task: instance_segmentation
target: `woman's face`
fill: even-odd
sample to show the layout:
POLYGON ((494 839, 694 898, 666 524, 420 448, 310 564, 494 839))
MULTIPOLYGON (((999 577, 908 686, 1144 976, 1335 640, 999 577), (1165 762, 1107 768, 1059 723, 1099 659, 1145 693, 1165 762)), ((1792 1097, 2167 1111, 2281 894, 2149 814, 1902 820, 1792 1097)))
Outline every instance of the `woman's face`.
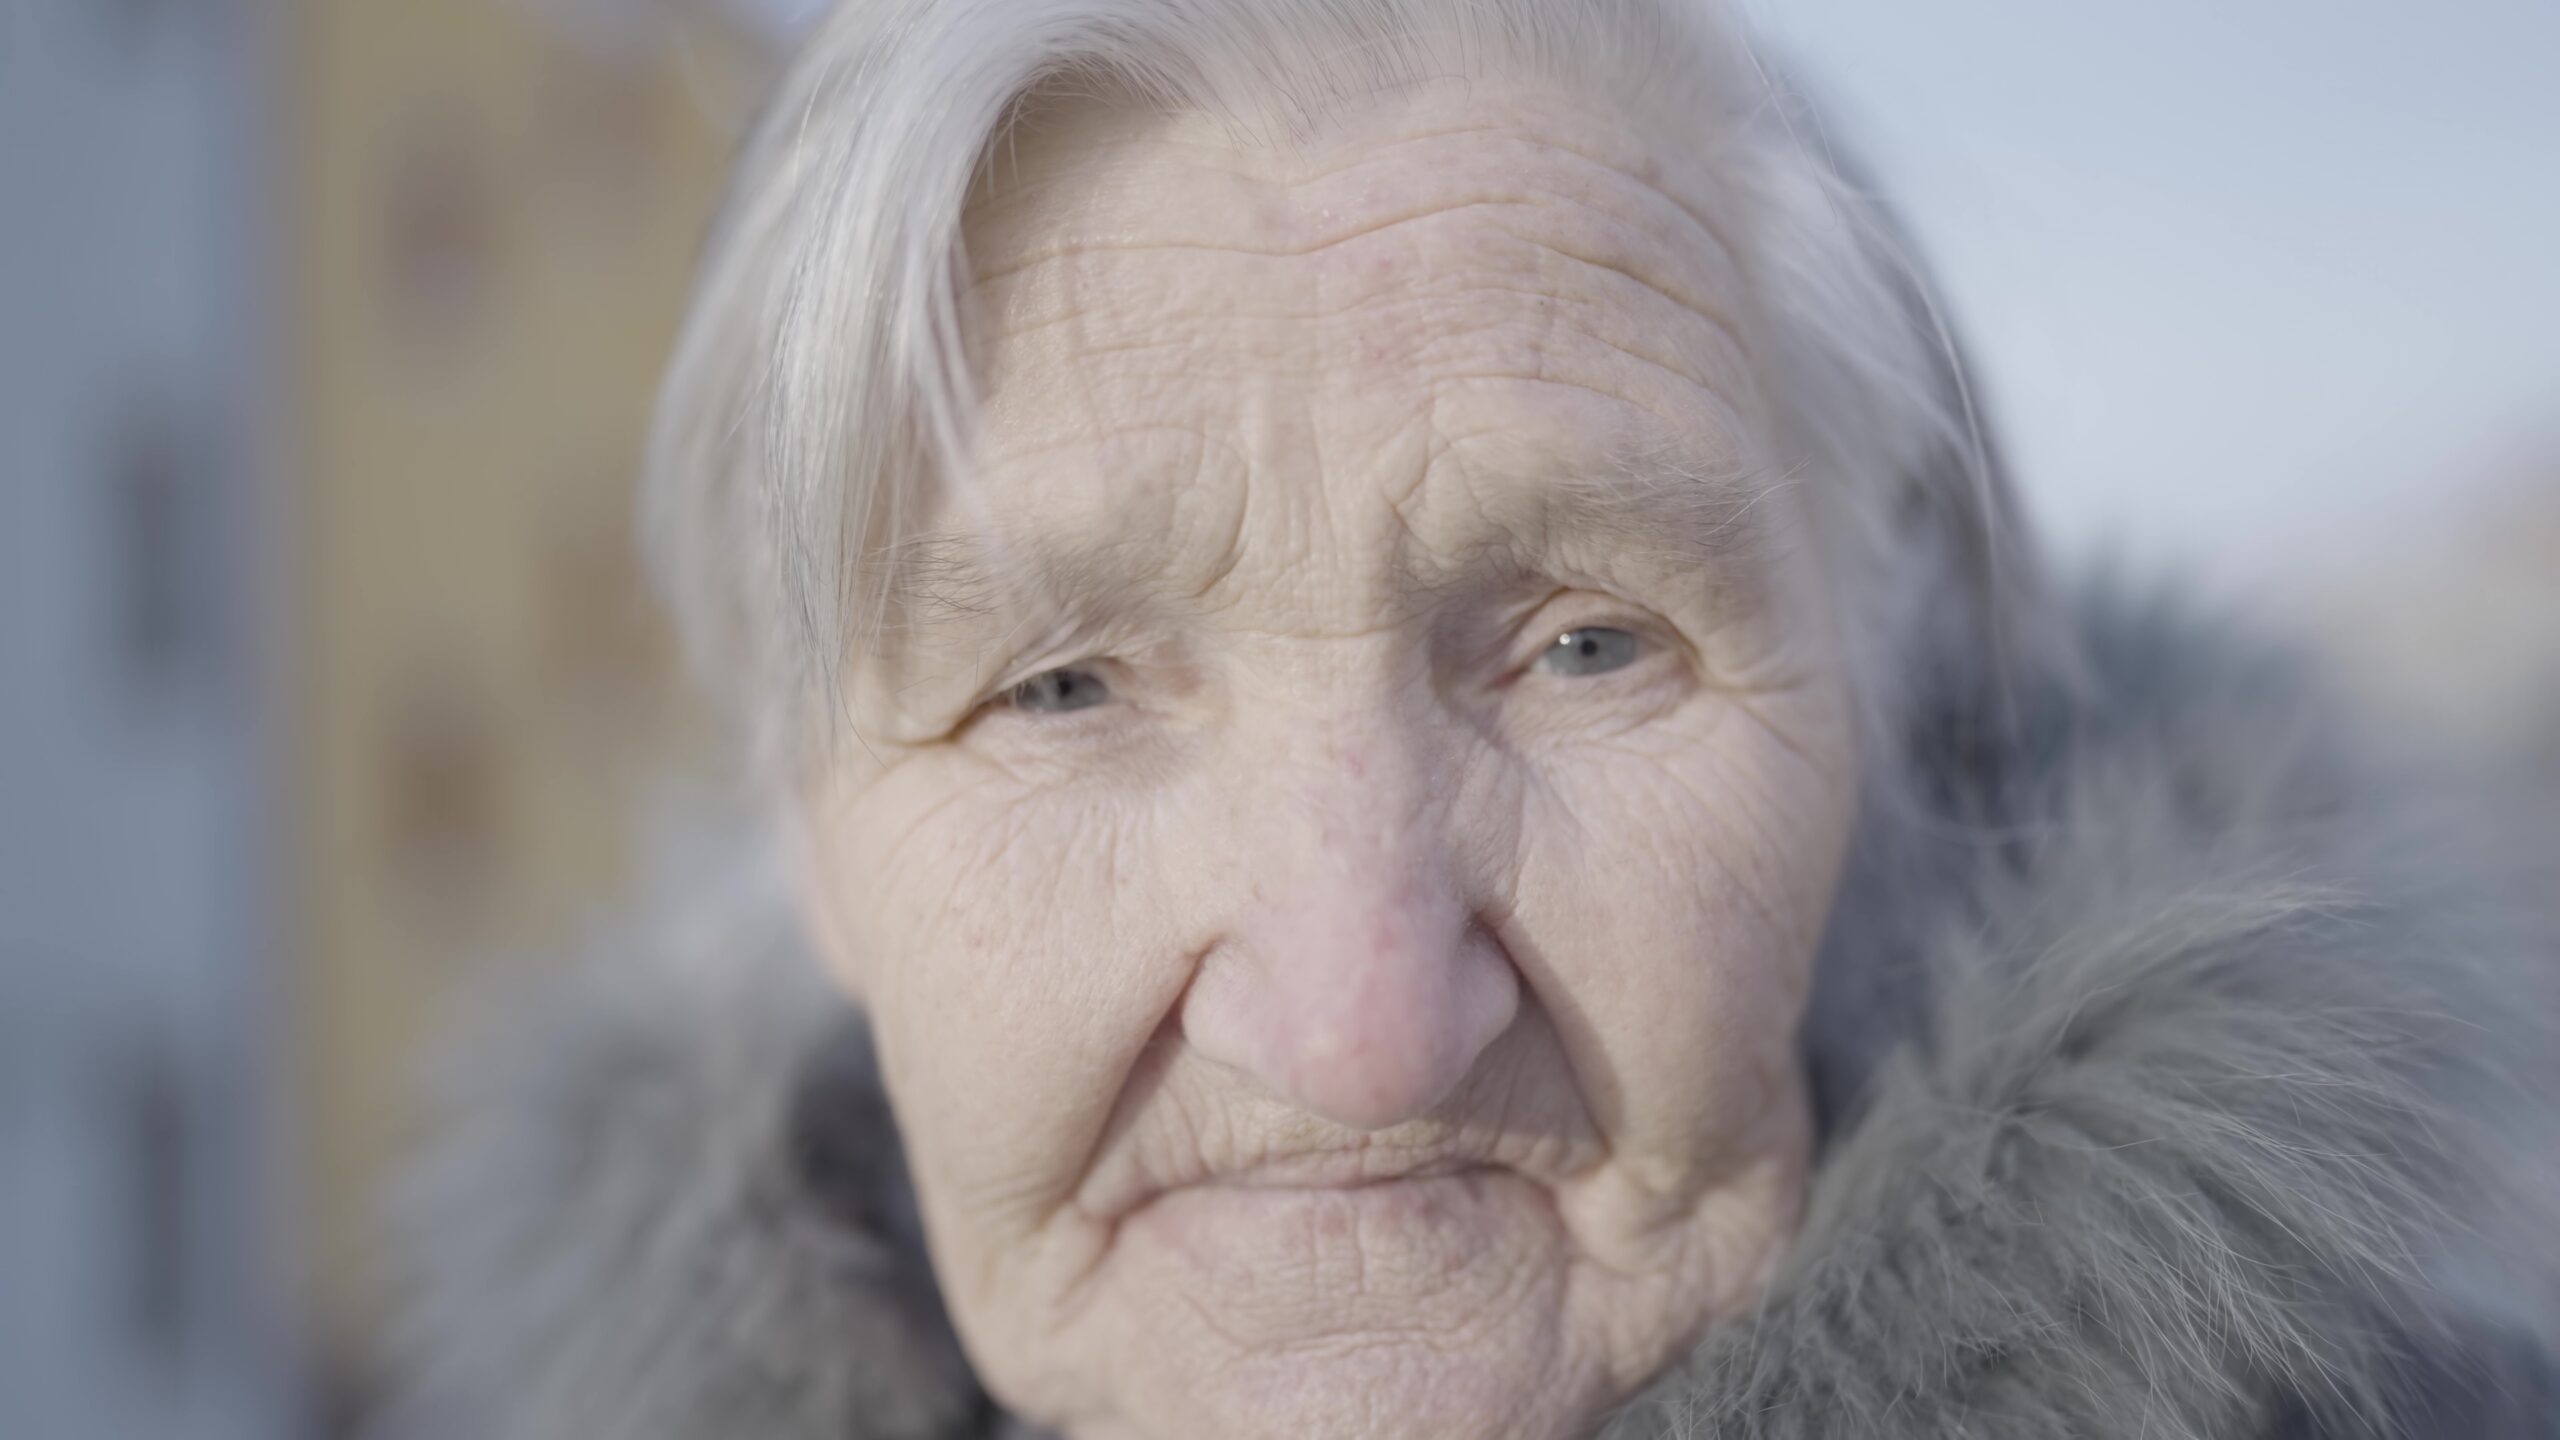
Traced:
POLYGON ((1810 1134, 1791 1042, 1847 829, 1854 765, 1843 674, 1800 497, 1767 468, 1709 189, 1602 112, 1527 88, 1482 84, 1396 95, 1291 156, 1231 149, 1209 123, 1087 111, 1016 135, 968 227, 987 414, 978 482, 940 497, 898 561, 911 595, 848 682, 852 731, 806 799, 808 908, 833 966, 871 1011, 947 1298, 985 1380, 1010 1407, 1084 1437, 1560 1437, 1588 1429, 1712 1323, 1753 1298, 1796 1223, 1810 1134))

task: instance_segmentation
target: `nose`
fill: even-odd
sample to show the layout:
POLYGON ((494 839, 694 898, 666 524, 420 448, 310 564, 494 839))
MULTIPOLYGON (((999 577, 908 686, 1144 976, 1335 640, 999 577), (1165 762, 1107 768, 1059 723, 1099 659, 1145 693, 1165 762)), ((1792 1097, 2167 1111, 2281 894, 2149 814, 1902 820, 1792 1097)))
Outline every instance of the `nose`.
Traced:
POLYGON ((1337 750, 1328 771, 1289 785, 1302 798, 1285 817, 1266 811, 1251 828, 1262 837, 1249 848, 1262 882, 1225 939, 1208 954, 1184 999, 1180 1019, 1187 1043, 1296 1107, 1347 1127, 1373 1132, 1424 1116, 1452 1094, 1517 1016, 1519 977, 1467 902, 1441 803, 1396 767, 1337 750))

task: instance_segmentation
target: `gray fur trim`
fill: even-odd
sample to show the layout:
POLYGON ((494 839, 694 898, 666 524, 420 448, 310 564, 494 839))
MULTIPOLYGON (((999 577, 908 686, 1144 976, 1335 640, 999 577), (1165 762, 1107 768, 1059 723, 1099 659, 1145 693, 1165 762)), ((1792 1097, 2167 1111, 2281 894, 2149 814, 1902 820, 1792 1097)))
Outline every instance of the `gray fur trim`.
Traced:
POLYGON ((2272 656, 2225 652, 2158 616, 2101 607, 2087 630, 2098 693, 2027 717, 2027 741, 1986 773, 1937 752, 1945 813, 1916 824, 1878 824, 1830 939, 1824 1004, 1808 1037, 1818 1067, 1864 1069, 1879 1035, 1859 977, 1914 964, 1887 993, 1926 997, 1931 1022, 1863 1076, 1825 1087, 1838 1123, 1795 1260, 1757 1317, 1715 1335, 1682 1376, 1619 1433, 1736 1436, 2218 1436, 2263 1434, 2289 1414, 2311 1433, 2407 1435, 2462 1377, 2459 1349, 2512 1336, 2518 1315, 2549 1312, 2549 1233, 2519 1224, 2535 1173, 2516 1152, 2554 1154, 2543 1106, 2553 1093, 2552 976, 2560 945, 2486 885, 2496 863, 2462 863, 2475 839, 2427 824, 2425 798, 2359 766, 2313 681, 2272 656), (2489 1316, 2443 1278, 2483 1252, 2542 1269, 2489 1316))
POLYGON ((920 1439, 998 1434, 940 1308, 864 1026, 807 961, 773 867, 751 867, 745 880, 679 919, 664 918, 527 993, 494 994, 438 1069, 440 1134, 397 1199, 394 1221, 411 1286, 396 1344, 401 1393, 377 1432, 387 1440, 920 1439))
MULTIPOLYGON (((2555 1436, 2554 1336, 2560 1336, 2553 1103, 2560 1094, 2560 950, 2543 900, 2520 900, 2486 805, 2455 805, 2385 774, 2307 673, 2151 608, 2099 602, 2083 615, 2091 675, 1991 714, 1982 694, 1945 694, 1912 733, 1917 794, 1877 800, 1841 892, 1805 1042, 1827 1130, 1806 1228, 1772 1292, 1612 1425, 1613 1440, 1647 1437, 2443 1437, 2555 1436)), ((760 892, 661 959, 603 961, 513 1020, 498 1059, 469 1063, 450 1136, 421 1172, 419 1389, 470 1417, 444 1433, 507 1440, 610 1436, 623 1440, 866 1440, 993 1433, 926 1281, 890 1133, 849 1016, 807 975, 780 895, 760 892)))

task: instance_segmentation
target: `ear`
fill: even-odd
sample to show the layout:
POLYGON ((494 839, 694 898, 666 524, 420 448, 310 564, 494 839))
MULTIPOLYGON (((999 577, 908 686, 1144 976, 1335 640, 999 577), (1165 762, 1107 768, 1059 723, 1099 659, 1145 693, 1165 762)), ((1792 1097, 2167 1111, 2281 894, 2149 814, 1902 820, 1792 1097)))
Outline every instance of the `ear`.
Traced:
POLYGON ((823 820, 816 817, 826 809, 805 797, 797 797, 782 807, 780 847, 795 909, 815 956, 838 990, 858 1006, 865 1000, 866 985, 843 909, 848 900, 848 876, 823 820))

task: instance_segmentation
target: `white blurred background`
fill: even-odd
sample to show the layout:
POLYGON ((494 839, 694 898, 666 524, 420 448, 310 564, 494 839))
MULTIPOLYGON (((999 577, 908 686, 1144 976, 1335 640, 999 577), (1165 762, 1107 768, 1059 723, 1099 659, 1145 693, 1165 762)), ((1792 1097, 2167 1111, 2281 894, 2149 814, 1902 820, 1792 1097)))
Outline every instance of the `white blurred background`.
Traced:
POLYGON ((2053 538, 2072 552, 2191 563, 2244 590, 2320 582, 2336 565, 2454 521, 2487 491, 2560 469, 2560 8, 2544 0, 2469 0, 2427 8, 2375 0, 2164 0, 2141 5, 2045 5, 1987 0, 1752 0, 1765 30, 1794 55, 1905 204, 1977 349, 2021 476, 2053 538))

